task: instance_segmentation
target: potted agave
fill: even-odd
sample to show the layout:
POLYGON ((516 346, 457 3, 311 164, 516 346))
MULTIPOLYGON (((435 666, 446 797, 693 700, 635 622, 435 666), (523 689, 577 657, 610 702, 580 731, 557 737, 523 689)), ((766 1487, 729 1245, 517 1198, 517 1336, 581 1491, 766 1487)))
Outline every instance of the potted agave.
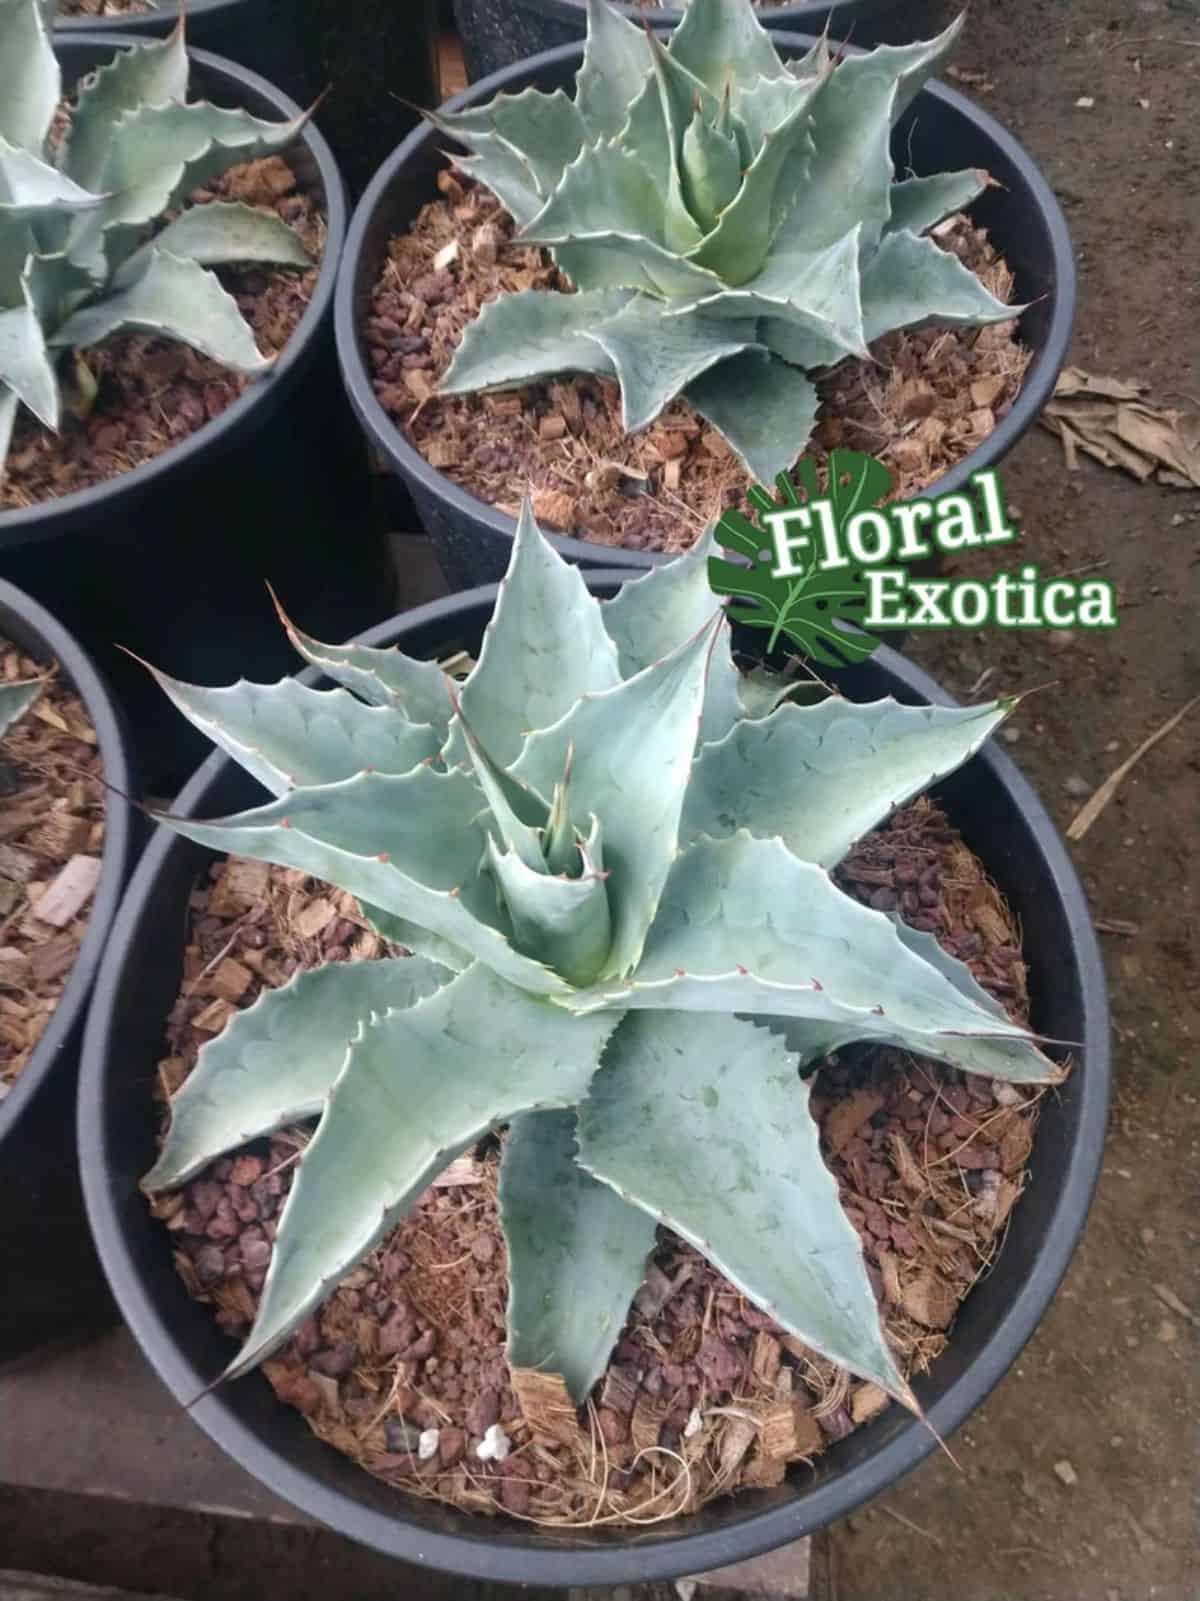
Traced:
POLYGON ((292 0, 285 11, 270 0, 195 0, 185 6, 171 0, 62 0, 52 16, 53 25, 69 38, 84 30, 117 40, 133 35, 166 38, 184 13, 193 46, 223 56, 264 77, 303 105, 330 91, 321 113, 321 127, 353 192, 360 190, 401 133, 417 120, 416 108, 437 100, 435 0, 412 0, 403 7, 359 7, 352 28, 345 25, 345 10, 333 0, 292 0))
POLYGON ((494 581, 504 572, 520 495, 532 485, 536 514, 574 561, 645 565, 686 545, 754 480, 770 485, 807 447, 867 449, 891 469, 901 495, 965 488, 971 473, 994 463, 1033 421, 1064 359, 1073 306, 1073 268, 1060 210, 1029 158, 1001 128, 959 95, 927 81, 958 36, 959 22, 930 42, 837 57, 826 44, 763 30, 748 0, 695 0, 666 45, 601 0, 589 0, 587 46, 565 46, 477 85, 412 134, 377 175, 353 218, 336 310, 339 353, 352 402, 376 447, 406 481, 448 576, 456 582, 494 581), (447 165, 446 137, 462 151, 447 165))
MULTIPOLYGON (((471 82, 546 50, 583 39, 586 31, 586 0, 454 0, 454 12, 469 78, 471 82)), ((915 31, 914 13, 921 8, 909 0, 803 0, 798 4, 782 0, 754 0, 764 25, 773 28, 814 34, 828 28, 833 37, 852 39, 860 45, 887 37, 903 24, 908 37, 915 31)), ((624 0, 615 7, 627 18, 672 28, 680 22, 683 10, 651 0, 624 0)))
POLYGON ((0 1301, 0 1364, 99 1324, 112 1310, 87 1229, 77 1169, 73 1109, 84 1016, 95 972, 133 859, 130 755, 116 708, 91 661, 57 620, 12 586, 0 581, 0 1279, 7 1289, 0 1301))
POLYGON ((387 610, 382 558, 363 537, 331 541, 326 530, 367 492, 361 442, 330 405, 321 367, 331 360, 331 300, 345 217, 342 186, 328 149, 297 106, 232 63, 188 54, 181 25, 164 41, 121 44, 82 34, 50 39, 38 0, 0 0, 0 167, 5 196, 0 219, 0 572, 42 600, 89 646, 126 704, 157 784, 186 772, 188 755, 142 690, 139 671, 111 643, 181 665, 207 654, 214 663, 233 641, 267 672, 283 668, 263 586, 264 574, 287 572, 286 586, 345 631, 387 610), (230 622, 222 639, 209 626, 218 611, 230 622))
POLYGON ((170 700, 221 748, 162 819, 120 913, 92 1012, 79 1114, 89 1215, 122 1310, 155 1365, 203 1428, 281 1495, 380 1550, 479 1577, 535 1583, 608 1583, 697 1571, 791 1538, 843 1512, 918 1460, 980 1401, 1034 1328, 1070 1256, 1099 1166, 1109 1076, 1103 980, 1081 890, 1045 814, 1010 762, 980 749, 1012 702, 958 708, 887 650, 846 681, 856 697, 797 704, 796 681, 734 658, 730 628, 707 585, 707 545, 621 588, 620 575, 584 579, 522 512, 506 582, 420 608, 351 646, 328 646, 286 624, 311 671, 300 681, 210 689, 157 675, 170 700))

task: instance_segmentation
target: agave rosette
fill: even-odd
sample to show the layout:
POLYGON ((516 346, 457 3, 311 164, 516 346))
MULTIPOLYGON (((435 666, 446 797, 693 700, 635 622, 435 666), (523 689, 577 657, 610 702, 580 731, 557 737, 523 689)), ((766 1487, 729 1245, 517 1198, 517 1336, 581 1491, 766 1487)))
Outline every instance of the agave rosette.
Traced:
POLYGON ((546 246, 577 292, 526 290, 491 300, 465 332, 440 390, 455 394, 516 386, 571 370, 606 375, 620 384, 624 427, 638 432, 681 395, 722 434, 758 481, 770 484, 805 449, 820 404, 811 373, 847 357, 867 357, 871 343, 889 330, 921 323, 984 324, 1011 318, 1022 309, 1001 303, 966 266, 927 236, 927 229, 975 199, 989 180, 975 169, 896 181, 890 148, 891 129, 955 42, 962 19, 933 40, 836 58, 823 40, 797 62, 784 62, 749 0, 693 0, 666 45, 600 0, 588 0, 588 36, 573 96, 530 88, 460 112, 428 115, 469 150, 458 164, 491 190, 515 218, 521 240, 546 246))
POLYGON ((459 687, 436 665, 392 650, 320 644, 288 625, 299 651, 341 687, 319 691, 292 681, 209 690, 159 676, 175 704, 276 797, 267 804, 211 822, 166 816, 168 826, 211 849, 294 867, 355 894, 380 932, 415 954, 306 971, 234 1017, 172 1100, 169 1132, 146 1189, 177 1187, 222 1153, 298 1119, 320 1118, 288 1195, 255 1323, 231 1375, 262 1361, 411 1207, 438 1172, 490 1130, 505 1128, 499 1196, 510 1261, 509 1352, 513 1365, 560 1373, 579 1401, 606 1365, 662 1221, 690 1241, 759 1306, 814 1348, 907 1401, 909 1394, 883 1333, 859 1244, 822 1157, 800 1068, 850 1040, 884 1041, 992 1078, 1052 1082, 1061 1071, 934 939, 843 894, 829 869, 893 808, 971 756, 1007 712, 1005 702, 967 708, 787 701, 785 685, 740 675, 706 578, 707 544, 599 602, 524 513, 477 663, 459 687))
POLYGON ((66 133, 58 141, 50 137, 64 92, 44 0, 0 0, 0 475, 20 404, 51 429, 58 428, 64 403, 60 370, 65 352, 87 348, 116 333, 138 331, 178 339, 236 370, 258 375, 270 367, 234 299, 208 267, 252 260, 307 268, 312 262, 298 234, 275 215, 238 202, 215 202, 180 211, 191 192, 236 165, 281 150, 296 139, 305 119, 271 123, 240 110, 187 101, 188 67, 182 20, 167 40, 116 50, 112 61, 80 80, 66 133))

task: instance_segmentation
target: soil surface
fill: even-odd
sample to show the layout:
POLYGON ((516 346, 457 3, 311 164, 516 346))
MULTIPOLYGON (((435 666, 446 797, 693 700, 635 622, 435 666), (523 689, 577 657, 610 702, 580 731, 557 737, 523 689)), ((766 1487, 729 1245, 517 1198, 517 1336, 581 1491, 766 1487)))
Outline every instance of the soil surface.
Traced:
MULTIPOLYGON (((513 241, 513 220, 486 189, 445 169, 438 177, 443 198, 422 208, 410 232, 391 240, 365 326, 377 398, 430 464, 476 497, 514 516, 528 491, 541 526, 603 545, 674 552, 685 550, 724 509, 742 501, 752 480, 723 436, 681 398, 670 403, 647 431, 625 434, 619 385, 609 378, 577 374, 493 393, 439 396, 434 392, 467 329, 487 301, 519 290, 571 291, 545 251, 513 241)), ((822 408, 809 450, 820 462, 833 447, 869 450, 891 469, 895 495, 916 495, 978 446, 1013 405, 1029 360, 1012 321, 988 326, 892 332, 873 344, 873 361, 845 360, 816 380, 822 408)), ((933 237, 970 267, 1003 303, 1012 301, 1013 277, 981 231, 959 216, 938 226, 933 237)))
MULTIPOLYGON (((699 1255, 666 1230, 601 1384, 578 1415, 556 1376, 510 1369, 505 1354, 506 1252, 496 1207, 497 1151, 493 1140, 451 1166, 372 1255, 352 1272, 264 1370, 281 1400, 299 1408, 320 1437, 396 1487, 483 1513, 502 1512, 553 1525, 661 1521, 744 1487, 768 1487, 888 1406, 885 1392, 836 1368, 754 1308, 699 1255), (480 1461, 477 1448, 496 1424, 514 1446, 503 1462, 480 1461)), ((1024 1185, 1040 1092, 990 1083, 885 1047, 831 1056, 811 1077, 811 1106, 846 1212, 863 1240, 867 1268, 898 1363, 907 1375, 925 1371, 946 1345, 957 1306, 994 1259, 1024 1185)), ((178 1087, 203 1047, 264 990, 324 961, 372 959, 386 953, 351 898, 295 871, 234 859, 215 865, 192 897, 192 926, 160 1087, 178 1087)), ((1029 1006, 1017 930, 986 874, 934 805, 920 798, 855 847, 836 875, 845 893, 936 935, 1020 1021, 1029 1006)), ((153 1207, 174 1233, 176 1263, 192 1295, 213 1303, 221 1328, 240 1338, 248 1331, 265 1278, 281 1210, 309 1132, 295 1128, 222 1158, 153 1207)))
MULTIPOLYGON (((66 408, 58 434, 46 429, 24 407, 19 411, 4 477, 0 479, 0 513, 63 495, 119 475, 149 461, 221 414, 254 381, 177 341, 130 333, 114 336, 81 354, 98 386, 95 402, 82 419, 66 408)), ((257 265, 215 268, 224 288, 234 296, 264 355, 281 352, 305 312, 319 272, 257 265)), ((193 205, 216 199, 235 200, 274 211, 295 229, 318 264, 324 246, 325 222, 315 200, 299 187, 285 157, 274 156, 233 168, 191 197, 193 205)))
MULTIPOLYGON (((100 875, 104 827, 104 796, 101 760, 95 735, 81 700, 60 677, 50 675, 38 700, 0 739, 0 1102, 11 1089, 49 1021, 68 980, 88 924, 93 894, 100 875)), ((48 670, 0 638, 0 678, 10 682, 45 676, 48 670)))

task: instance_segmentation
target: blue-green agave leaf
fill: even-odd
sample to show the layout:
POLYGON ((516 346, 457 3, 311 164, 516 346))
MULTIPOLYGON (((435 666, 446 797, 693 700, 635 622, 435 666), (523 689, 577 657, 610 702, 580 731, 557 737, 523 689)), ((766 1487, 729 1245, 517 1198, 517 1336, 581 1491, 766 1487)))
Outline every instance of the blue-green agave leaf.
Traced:
POLYGON ((594 830, 581 875, 573 878, 537 871, 526 864, 516 852, 503 853, 490 838, 488 844, 489 862, 511 919, 514 941, 524 953, 558 972, 570 983, 583 986, 592 983, 603 966, 611 944, 612 930, 598 831, 594 830))
POLYGON ((729 5, 728 0, 691 0, 669 42, 669 52, 673 60, 685 68, 719 98, 725 91, 726 85, 751 86, 759 77, 776 78, 784 74, 780 58, 768 32, 761 25, 749 6, 729 5))
POLYGON ((5 46, 0 52, 0 139, 34 153, 41 154, 62 94, 61 74, 45 17, 37 0, 0 0, 0 24, 5 46))
MULTIPOLYGON (((40 679, 0 684, 0 737, 6 735, 11 727, 30 709, 44 688, 45 680, 40 679)), ((3 450, 0 448, 0 462, 3 458, 3 450)))
POLYGON ((509 566, 484 635, 478 661, 461 689, 461 706, 481 744, 504 767, 516 760, 528 733, 559 721, 582 695, 612 688, 622 679, 617 650, 605 629, 600 603, 589 591, 577 567, 567 563, 539 533, 528 498, 522 504, 509 566))
POLYGON ((505 295, 486 303, 476 318, 466 327, 452 360, 438 387, 443 394, 467 393, 519 386, 562 373, 579 372, 613 375, 613 361, 591 335, 593 329, 635 297, 630 290, 598 290, 569 294, 529 289, 505 295))
POLYGON ((837 1183, 823 1161, 807 1088, 783 1040, 736 1017, 667 1012, 632 1015, 621 1022, 579 1113, 580 1162, 588 1171, 693 1244, 752 1302, 815 1350, 916 1407, 884 1335, 857 1234, 840 1205, 837 1183))
MULTIPOLYGON (((707 560, 716 548, 711 527, 686 554, 649 570, 644 576, 626 581, 617 595, 599 606, 604 625, 617 647, 621 677, 630 678, 666 655, 698 631, 713 616, 714 598, 708 579, 707 560)), ((704 742, 722 739, 742 714, 738 696, 739 674, 732 656, 730 625, 722 619, 710 659, 699 738, 704 742)))
POLYGON ((643 1278, 656 1233, 655 1221, 584 1171, 576 1162, 575 1113, 568 1111, 525 1112, 513 1119, 503 1149, 499 1186, 499 1209, 509 1257, 508 1358, 512 1367, 562 1375, 572 1399, 580 1406, 603 1371, 643 1278))
POLYGON ((298 974, 280 988, 264 991, 251 1006, 234 1014, 222 1032, 202 1047, 194 1069, 170 1101, 171 1123, 157 1162, 141 1183, 150 1194, 179 1186, 216 1158, 260 1136, 318 1114, 346 1060, 350 1045, 365 1024, 393 1009, 407 1008, 433 993, 452 977, 447 970, 415 956, 390 959, 333 963, 298 974))
POLYGON ((101 189, 109 141, 119 119, 141 107, 185 101, 189 75, 183 14, 166 39, 143 43, 130 50, 117 50, 112 59, 80 80, 60 159, 63 171, 86 189, 101 189))
POLYGON ((320 669, 328 678, 350 690, 371 705, 389 707, 416 723, 429 723, 445 735, 452 715, 451 682, 436 662, 419 660, 406 656, 396 647, 379 648, 356 644, 334 645, 321 642, 296 627, 276 600, 278 615, 294 648, 306 661, 320 669))
POLYGON ((833 695, 815 706, 784 705, 756 721, 742 720, 720 743, 706 746, 698 757, 686 797, 680 837, 684 845, 702 836, 725 838, 743 828, 758 838, 779 837, 795 856, 830 869, 837 864, 855 841, 887 818, 891 811, 967 761, 987 740, 1011 709, 1011 701, 970 707, 906 706, 890 698, 858 704, 833 695))
POLYGON ((278 1347, 330 1290, 406 1212, 438 1173, 486 1132, 524 1111, 572 1106, 586 1092, 614 1020, 602 1017, 587 1026, 475 966, 412 1007, 388 1012, 363 1026, 328 1097, 318 1130, 306 1150, 284 1208, 255 1324, 226 1378, 249 1371, 278 1347))
POLYGON ((920 235, 950 214, 967 208, 988 186, 988 175, 980 169, 966 169, 924 177, 915 177, 893 184, 891 192, 891 216, 884 234, 903 231, 920 235))
POLYGON ((569 748, 574 747, 570 792, 572 824, 585 835, 593 815, 600 821, 613 930, 612 946, 604 970, 605 977, 628 973, 636 964, 676 847, 680 814, 699 728, 707 665, 718 619, 714 608, 712 621, 667 657, 609 691, 585 697, 556 725, 531 735, 512 772, 544 796, 552 794, 563 773, 569 748))
POLYGON ((292 678, 266 686, 242 680, 229 687, 214 689, 182 682, 151 667, 157 683, 188 720, 278 797, 300 787, 332 784, 364 771, 403 774, 439 752, 439 734, 430 724, 412 724, 386 708, 367 706, 343 689, 323 691, 305 687, 292 678))
POLYGON ((755 839, 743 831, 721 841, 702 840, 683 850, 670 871, 636 974, 625 984, 605 984, 561 998, 564 1005, 583 1011, 592 1006, 747 1013, 830 1025, 830 1040, 863 1039, 893 1044, 979 1074, 1027 1083, 1053 1083, 1063 1072, 1043 1054, 1027 1031, 983 1008, 902 940, 890 919, 843 894, 820 867, 796 858, 779 839, 755 839))
POLYGON ((294 867, 348 891, 370 906, 408 920, 470 953, 510 981, 538 994, 566 990, 563 979, 512 948, 490 884, 478 871, 487 839, 479 823, 484 799, 476 784, 459 771, 440 773, 425 765, 403 775, 363 774, 340 783, 298 790, 268 805, 227 818, 207 822, 164 815, 159 818, 178 833, 212 849, 294 867))
POLYGON ((816 388, 802 371, 766 351, 750 351, 723 361, 689 384, 685 394, 691 405, 719 431, 743 462, 751 476, 763 484, 772 484, 779 473, 788 470, 805 448, 812 433, 820 403, 816 388))
POLYGON ((977 325, 1017 318, 1026 307, 1006 304, 993 296, 978 277, 953 254, 940 248, 933 239, 899 231, 886 236, 862 273, 862 293, 865 336, 869 342, 894 329, 936 320, 939 325, 977 325))
POLYGON ((664 318, 660 304, 645 296, 634 297, 617 315, 594 327, 590 336, 610 357, 621 387, 623 427, 631 434, 648 427, 679 392, 717 364, 748 351, 759 351, 754 320, 711 319, 698 312, 664 318))

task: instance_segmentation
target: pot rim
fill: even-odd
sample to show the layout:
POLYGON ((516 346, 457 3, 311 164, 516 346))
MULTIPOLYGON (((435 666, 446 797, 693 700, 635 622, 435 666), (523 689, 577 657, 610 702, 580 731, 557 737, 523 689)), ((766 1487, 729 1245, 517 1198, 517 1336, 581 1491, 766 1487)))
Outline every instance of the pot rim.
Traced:
MULTIPOLYGON (((335 297, 335 334, 342 379, 353 409, 370 440, 400 474, 417 485, 419 491, 443 502, 457 519, 483 524, 490 533, 512 540, 516 521, 468 492, 429 464, 388 415, 375 393, 356 301, 358 268, 375 215, 385 207, 393 183, 415 155, 444 136, 430 125, 418 125, 376 172, 351 215, 335 297)), ((982 133, 1021 174, 1045 220, 1053 255, 1053 310, 1044 340, 1036 349, 1013 407, 982 444, 922 492, 923 497, 963 491, 972 473, 995 465, 1025 435, 1052 394, 1069 346, 1076 305, 1076 270, 1066 219, 1051 188, 1025 147, 997 120, 958 91, 937 80, 928 81, 916 99, 926 95, 973 121, 982 133)), ((455 112, 528 84, 543 70, 582 57, 583 44, 574 42, 539 53, 481 79, 445 103, 441 110, 455 112)), ((554 547, 570 561, 595 567, 604 547, 568 535, 550 534, 554 547)), ((663 554, 623 549, 610 557, 628 567, 648 569, 666 559, 663 554)), ((816 43, 812 35, 773 29, 773 36, 799 53, 816 43)))
POLYGON ((129 746, 119 710, 89 655, 72 635, 51 613, 13 584, 0 579, 0 631, 8 637, 24 632, 26 637, 12 640, 32 656, 42 651, 54 660, 83 703, 97 737, 106 789, 101 873, 94 893, 87 928, 53 1014, 19 1077, 0 1105, 0 1163, 7 1140, 19 1138, 22 1113, 39 1096, 73 1030, 80 1023, 120 902, 134 854, 135 827, 132 803, 133 772, 129 746))
MULTIPOLYGON (((0 510, 0 548, 54 538, 77 516, 94 514, 121 495, 142 493, 175 467, 186 465, 206 451, 216 457, 235 431, 252 422, 275 388, 288 383, 310 357, 332 303, 347 225, 347 201, 340 173, 328 143, 310 121, 296 143, 306 148, 318 171, 326 214, 325 245, 312 298, 270 372, 248 384, 244 392, 219 415, 148 462, 105 481, 23 508, 0 510)), ((266 79, 224 56, 188 47, 190 64, 265 99, 279 117, 289 120, 301 114, 300 106, 266 79)), ((151 36, 119 31, 72 30, 68 32, 56 29, 53 43, 59 57, 77 50, 117 50, 162 41, 151 36)), ((241 5, 245 0, 208 0, 210 7, 241 5)))
MULTIPOLYGON (((449 1533, 411 1522, 403 1496, 386 1513, 304 1467, 261 1437, 221 1392, 203 1393, 210 1379, 184 1355, 141 1274, 119 1197, 110 1181, 105 1110, 109 1064, 115 1053, 110 1033, 127 950, 135 944, 159 872, 169 852, 192 847, 164 830, 148 845, 125 897, 98 980, 84 1044, 78 1108, 81 1167, 86 1204, 99 1255, 123 1314, 149 1361, 193 1418, 234 1460, 304 1512, 386 1555, 475 1579, 551 1585, 609 1585, 699 1572, 764 1553, 842 1517, 919 1463, 985 1399, 1033 1333, 1064 1273, 1084 1225, 1103 1155, 1110 1077, 1109 1018, 1102 959, 1083 890, 1063 842, 1029 783, 1006 754, 987 745, 975 758, 1020 810, 1042 857, 1049 892, 1056 898, 1071 932, 1070 958, 1079 980, 1085 1062, 1074 1137, 1067 1156, 1061 1190, 1026 1281, 984 1340, 978 1355, 929 1409, 926 1426, 907 1416, 868 1460, 797 1493, 788 1502, 742 1513, 717 1530, 628 1531, 622 1543, 582 1548, 551 1544, 553 1533, 526 1536, 524 1526, 498 1531, 489 1518, 474 1519, 477 1532, 449 1533)), ((460 620, 493 603, 498 586, 490 584, 429 603, 359 635, 361 643, 400 644, 412 631, 440 623, 450 632, 460 620)), ((933 679, 897 653, 883 646, 873 658, 893 677, 895 687, 926 703, 955 704, 933 679)), ((230 759, 218 751, 197 770, 174 804, 178 814, 195 807, 230 759)), ((619 569, 585 573, 589 588, 611 591, 629 580, 628 571, 619 569)), ((322 675, 308 668, 300 680, 318 684, 322 675)))

